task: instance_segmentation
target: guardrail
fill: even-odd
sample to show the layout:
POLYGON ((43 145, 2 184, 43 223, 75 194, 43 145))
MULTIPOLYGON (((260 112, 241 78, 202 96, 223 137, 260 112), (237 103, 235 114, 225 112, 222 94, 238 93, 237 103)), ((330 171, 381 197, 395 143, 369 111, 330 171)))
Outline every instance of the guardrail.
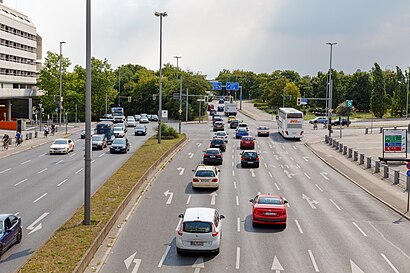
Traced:
MULTIPOLYGON (((390 181, 393 185, 397 185, 401 187, 407 191, 410 191, 410 177, 405 173, 403 173, 391 167, 379 160, 373 160, 370 156, 366 156, 364 153, 360 153, 359 151, 347 146, 333 138, 325 135, 325 143, 327 144, 353 161, 358 163, 358 165, 363 165, 364 169, 372 169, 375 175, 379 176, 382 180, 386 180, 390 181)), ((379 129, 382 131, 382 128, 379 129)))

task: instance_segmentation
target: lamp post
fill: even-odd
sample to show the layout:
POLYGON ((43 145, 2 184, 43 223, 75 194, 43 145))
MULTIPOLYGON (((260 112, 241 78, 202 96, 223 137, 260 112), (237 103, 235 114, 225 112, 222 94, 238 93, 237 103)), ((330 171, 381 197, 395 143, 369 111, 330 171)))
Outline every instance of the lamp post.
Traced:
MULTIPOLYGON (((181 127, 182 119, 181 121, 182 107, 182 76, 180 79, 180 92, 179 99, 180 97, 179 114, 179 134, 181 134, 181 127)), ((179 56, 174 56, 175 59, 176 57, 177 63, 177 80, 178 78, 178 73, 179 69, 178 62, 179 59, 183 57, 179 56)))
POLYGON ((408 119, 408 112, 409 96, 409 89, 410 73, 410 69, 409 67, 409 71, 407 75, 407 83, 406 98, 406 119, 408 119))
POLYGON ((160 18, 160 54, 159 59, 160 73, 160 77, 159 96, 159 106, 158 117, 159 115, 158 124, 158 144, 162 143, 161 142, 161 131, 162 111, 162 18, 167 16, 167 13, 165 12, 155 12, 154 15, 160 18))
POLYGON ((332 89, 333 85, 332 80, 332 51, 333 45, 335 45, 338 43, 332 42, 334 43, 328 42, 327 45, 330 45, 330 61, 329 76, 329 80, 328 84, 329 88, 329 93, 328 100, 329 98, 328 107, 328 113, 329 137, 331 137, 332 130, 331 129, 331 120, 332 112, 331 114, 332 104, 332 89))
POLYGON ((63 99, 62 94, 62 45, 67 42, 63 41, 60 41, 60 48, 59 73, 59 92, 60 96, 59 105, 59 126, 61 126, 62 110, 62 103, 63 99))

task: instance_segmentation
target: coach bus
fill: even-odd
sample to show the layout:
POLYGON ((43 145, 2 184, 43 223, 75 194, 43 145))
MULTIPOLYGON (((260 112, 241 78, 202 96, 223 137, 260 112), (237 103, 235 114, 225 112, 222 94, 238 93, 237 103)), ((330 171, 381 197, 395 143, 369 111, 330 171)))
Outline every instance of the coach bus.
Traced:
POLYGON ((303 137, 303 125, 304 117, 303 112, 297 110, 293 108, 279 108, 277 119, 279 133, 285 138, 299 139, 303 137))

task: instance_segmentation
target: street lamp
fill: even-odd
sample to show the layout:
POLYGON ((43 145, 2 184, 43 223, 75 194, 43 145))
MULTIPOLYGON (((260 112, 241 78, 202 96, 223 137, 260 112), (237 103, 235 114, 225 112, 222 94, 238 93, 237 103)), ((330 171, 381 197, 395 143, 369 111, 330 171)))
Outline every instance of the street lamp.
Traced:
POLYGON ((60 48, 59 73, 60 74, 59 81, 59 91, 60 95, 59 106, 59 126, 61 126, 62 106, 63 97, 62 96, 62 45, 66 43, 65 41, 60 41, 60 48))
MULTIPOLYGON (((182 106, 182 76, 180 79, 180 97, 179 95, 180 99, 179 112, 179 134, 181 134, 181 122, 182 106)), ((179 56, 174 56, 175 59, 176 57, 177 63, 177 80, 178 78, 178 73, 179 69, 178 62, 179 59, 183 57, 179 56)))
POLYGON ((160 77, 159 96, 159 106, 158 117, 159 115, 158 124, 158 144, 162 143, 161 142, 161 131, 162 111, 162 18, 167 16, 167 13, 165 12, 154 12, 155 16, 160 17, 160 54, 159 59, 160 73, 160 77))
POLYGON ((328 113, 329 137, 331 137, 331 118, 332 112, 331 114, 332 104, 332 89, 333 85, 332 80, 332 51, 333 45, 335 45, 338 43, 332 42, 334 43, 328 42, 327 45, 330 45, 330 60, 329 77, 328 86, 329 90, 329 94, 328 99, 329 99, 328 106, 328 113))

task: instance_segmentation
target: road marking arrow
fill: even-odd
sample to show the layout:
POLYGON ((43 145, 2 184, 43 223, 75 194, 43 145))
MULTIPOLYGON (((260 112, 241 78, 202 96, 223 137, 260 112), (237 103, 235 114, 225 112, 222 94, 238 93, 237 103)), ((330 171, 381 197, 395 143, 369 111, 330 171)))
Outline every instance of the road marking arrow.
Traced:
POLYGON ((44 213, 36 220, 30 225, 26 229, 31 231, 27 234, 30 235, 32 233, 33 233, 41 229, 42 227, 42 223, 36 224, 46 217, 49 213, 50 212, 46 212, 44 213))
POLYGON ((350 261, 352 273, 364 273, 364 271, 359 268, 351 259, 350 261))
POLYGON ((173 193, 168 190, 162 194, 166 195, 164 196, 168 196, 169 195, 168 199, 166 203, 167 204, 171 204, 173 196, 173 193))
POLYGON ((194 154, 195 153, 188 153, 189 158, 193 158, 194 154))
POLYGON ((312 208, 312 209, 316 209, 316 208, 315 204, 316 206, 319 202, 315 200, 312 199, 304 194, 302 194, 302 198, 306 200, 312 208))
POLYGON ((253 169, 250 169, 250 170, 252 177, 256 177, 256 176, 253 169))
POLYGON ((327 178, 327 173, 325 172, 320 172, 320 173, 324 179, 329 180, 328 176, 327 178))
POLYGON ((287 173, 285 174, 289 177, 287 178, 292 178, 295 174, 294 173, 290 173, 288 170, 284 170, 284 173, 287 173))
POLYGON ((279 157, 275 154, 274 156, 276 160, 279 160, 279 157))
POLYGON ((284 270, 276 256, 275 255, 273 262, 271 269, 271 270, 275 270, 275 273, 281 273, 279 272, 284 270))
POLYGON ((131 264, 134 259, 134 258, 137 253, 136 251, 135 253, 134 253, 126 259, 124 261, 125 264, 127 269, 129 269, 129 268, 131 264))
POLYGON ((196 143, 199 148, 202 144, 200 143, 196 143))
POLYGON ((308 160, 309 162, 309 157, 306 156, 302 158, 307 162, 308 160))
POLYGON ((213 192, 210 194, 211 198, 211 205, 215 205, 217 193, 215 192, 213 192))
POLYGON ((196 260, 194 264, 193 263, 192 268, 196 268, 195 269, 194 273, 199 273, 201 268, 205 268, 203 258, 202 256, 199 256, 196 260))
POLYGON ((179 167, 178 166, 177 170, 180 171, 179 175, 183 175, 185 168, 179 167))

